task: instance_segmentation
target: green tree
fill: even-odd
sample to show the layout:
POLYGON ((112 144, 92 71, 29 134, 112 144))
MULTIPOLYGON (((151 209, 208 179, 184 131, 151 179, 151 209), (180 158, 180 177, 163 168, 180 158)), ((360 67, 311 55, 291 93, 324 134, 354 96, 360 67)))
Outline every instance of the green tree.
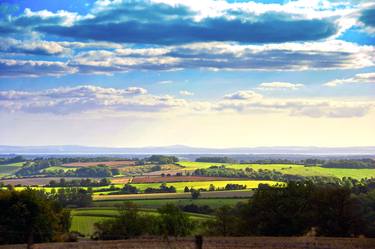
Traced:
POLYGON ((190 235, 194 227, 192 222, 189 217, 176 206, 168 203, 164 206, 158 209, 159 214, 159 234, 166 236, 174 236, 176 237, 181 236, 185 236, 190 235))
POLYGON ((62 209, 56 202, 49 200, 44 192, 29 189, 18 192, 16 191, 0 191, 0 244, 23 243, 27 243, 30 245, 34 242, 47 242, 57 240, 63 234, 68 232, 70 225, 70 213, 62 209))
POLYGON ((192 199, 198 199, 200 196, 200 190, 197 190, 192 188, 190 191, 191 193, 192 199))

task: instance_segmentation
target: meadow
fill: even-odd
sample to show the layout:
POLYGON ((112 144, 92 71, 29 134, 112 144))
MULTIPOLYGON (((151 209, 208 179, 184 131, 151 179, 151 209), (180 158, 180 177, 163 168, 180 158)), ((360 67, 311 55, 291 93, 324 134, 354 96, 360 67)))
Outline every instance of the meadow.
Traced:
POLYGON ((0 165, 0 177, 8 176, 13 174, 23 166, 24 162, 16 162, 18 163, 6 164, 0 165))
MULTIPOLYGON (((95 231, 95 224, 103 221, 117 217, 119 214, 118 210, 114 207, 107 207, 103 208, 97 207, 87 208, 75 209, 71 210, 72 220, 70 231, 78 232, 86 237, 90 237, 95 231)), ((190 213, 186 213, 190 218, 196 221, 201 221, 206 220, 212 218, 211 216, 202 214, 190 213)), ((157 210, 153 209, 149 209, 141 208, 139 213, 145 215, 158 215, 157 210)))

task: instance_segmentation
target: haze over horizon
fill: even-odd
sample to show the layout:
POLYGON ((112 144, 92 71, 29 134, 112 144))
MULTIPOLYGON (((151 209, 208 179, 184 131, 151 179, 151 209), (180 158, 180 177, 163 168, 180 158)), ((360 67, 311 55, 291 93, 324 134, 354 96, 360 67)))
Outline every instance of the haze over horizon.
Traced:
POLYGON ((165 0, 132 1, 124 0, 95 1, 91 0, 61 1, 25 0, 0 2, 0 144, 21 146, 38 145, 65 145, 74 144, 105 147, 133 147, 183 145, 204 148, 225 148, 271 146, 307 146, 330 147, 374 146, 375 136, 375 4, 371 1, 284 0, 260 1, 203 0, 199 1, 165 0))

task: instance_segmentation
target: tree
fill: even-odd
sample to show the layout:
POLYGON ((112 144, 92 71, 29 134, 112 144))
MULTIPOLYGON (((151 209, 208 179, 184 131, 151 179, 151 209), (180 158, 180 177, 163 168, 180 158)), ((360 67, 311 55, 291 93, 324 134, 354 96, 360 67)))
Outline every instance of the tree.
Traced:
POLYGON ((34 242, 47 242, 57 240, 59 236, 68 232, 70 225, 70 212, 61 208, 56 202, 49 200, 46 194, 42 192, 29 189, 18 192, 16 191, 0 191, 0 244, 27 243, 30 245, 34 242))
POLYGON ((159 214, 159 231, 161 235, 178 237, 179 236, 185 236, 190 235, 194 227, 192 222, 189 217, 176 206, 168 203, 164 206, 158 209, 159 214))
POLYGON ((142 235, 148 233, 154 233, 152 230, 155 226, 152 225, 155 224, 155 218, 150 216, 142 215, 139 212, 138 206, 134 203, 130 202, 126 202, 119 206, 118 205, 119 216, 115 219, 113 219, 98 223, 95 224, 96 232, 94 237, 105 240, 112 239, 125 239, 134 238, 142 235))
POLYGON ((223 236, 234 235, 236 234, 236 225, 239 223, 235 221, 237 218, 234 213, 234 209, 231 206, 225 205, 220 207, 215 211, 215 219, 213 220, 209 220, 207 223, 207 227, 209 235, 210 234, 223 236))
POLYGON ((185 186, 184 190, 185 194, 186 192, 190 192, 190 190, 188 186, 185 186))
POLYGON ((197 190, 192 188, 190 191, 191 193, 192 199, 198 199, 200 196, 200 190, 197 190))
POLYGON ((209 191, 215 191, 215 186, 212 184, 210 184, 209 189, 209 191))

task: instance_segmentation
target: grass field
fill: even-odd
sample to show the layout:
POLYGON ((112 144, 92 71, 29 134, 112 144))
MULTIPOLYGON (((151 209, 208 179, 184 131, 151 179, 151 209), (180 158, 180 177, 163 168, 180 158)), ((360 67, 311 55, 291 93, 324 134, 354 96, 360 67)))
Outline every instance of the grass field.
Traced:
MULTIPOLYGON (((73 209, 71 212, 72 218, 72 222, 71 226, 70 231, 76 231, 88 237, 92 235, 94 231, 94 224, 102 221, 115 218, 118 214, 117 209, 113 208, 101 208, 96 207, 92 208, 73 209)), ((200 214, 191 213, 187 213, 190 218, 197 221, 200 220, 206 220, 211 218, 212 216, 200 214)), ((158 215, 158 212, 154 209, 140 209, 140 214, 154 215, 158 215)))
MULTIPOLYGON (((219 187, 221 188, 225 187, 228 183, 246 185, 248 189, 249 188, 257 188, 259 184, 265 184, 274 185, 281 182, 272 181, 250 180, 232 180, 228 181, 212 181, 190 182, 179 182, 167 183, 167 186, 173 186, 175 187, 177 192, 183 192, 185 187, 186 186, 190 188, 194 188, 197 189, 201 188, 208 189, 211 183, 212 184, 217 188, 219 187)), ((145 190, 147 188, 159 188, 161 184, 159 183, 144 183, 140 184, 131 184, 141 190, 145 190)))
POLYGON ((94 216, 73 216, 72 218, 72 222, 71 226, 70 231, 75 231, 80 233, 88 237, 93 234, 94 230, 94 224, 105 220, 112 219, 108 217, 94 216))
MULTIPOLYGON (((130 200, 137 205, 142 208, 149 208, 156 209, 168 203, 174 204, 178 206, 183 206, 193 204, 200 206, 206 205, 212 208, 216 208, 225 205, 229 205, 233 206, 240 202, 246 202, 248 199, 234 198, 223 198, 201 199, 184 199, 146 199, 142 200, 138 199, 134 200, 130 200)), ((124 202, 123 200, 116 200, 112 201, 96 201, 92 204, 97 207, 113 207, 120 204, 124 202)))
POLYGON ((375 177, 375 169, 352 169, 330 168, 325 168, 317 166, 309 167, 305 167, 304 165, 286 164, 230 164, 216 163, 196 162, 192 162, 185 161, 177 163, 182 166, 183 166, 185 170, 193 170, 201 168, 208 168, 212 166, 217 166, 224 165, 229 168, 239 169, 252 168, 255 170, 264 169, 275 170, 285 174, 299 175, 304 176, 328 176, 341 178, 344 177, 351 177, 356 179, 369 178, 375 177))
POLYGON ((24 162, 17 162, 19 163, 8 164, 0 165, 0 177, 4 177, 5 176, 14 174, 17 171, 23 166, 24 162))

